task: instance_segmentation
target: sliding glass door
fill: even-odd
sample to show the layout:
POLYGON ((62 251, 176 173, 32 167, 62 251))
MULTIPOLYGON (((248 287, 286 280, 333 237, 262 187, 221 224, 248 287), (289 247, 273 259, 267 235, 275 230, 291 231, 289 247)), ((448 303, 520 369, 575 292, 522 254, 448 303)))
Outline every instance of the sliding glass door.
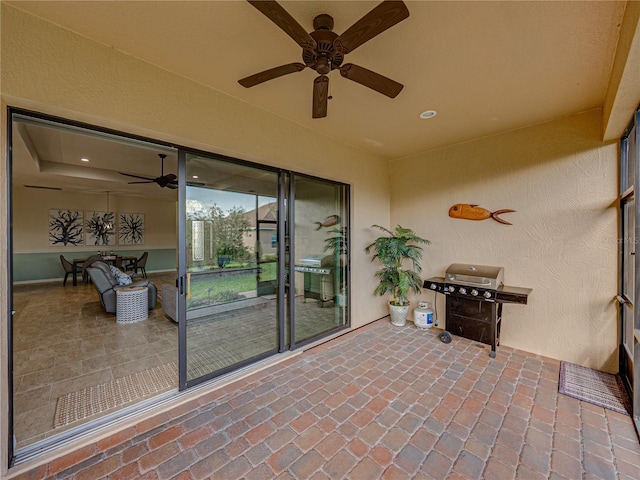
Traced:
POLYGON ((225 158, 182 152, 181 157, 184 197, 181 203, 183 231, 179 235, 185 246, 179 246, 181 269, 177 285, 180 293, 181 389, 276 353, 296 348, 348 326, 348 186, 335 182, 242 163, 225 158))
POLYGON ((290 194, 293 200, 293 241, 292 256, 294 260, 294 269, 289 311, 293 313, 291 326, 293 345, 299 345, 326 333, 347 325, 348 285, 347 279, 348 267, 348 193, 346 185, 325 180, 297 175, 292 175, 290 194))
POLYGON ((640 314, 635 306, 640 298, 640 282, 638 276, 640 272, 640 261, 636 253, 637 242, 640 237, 640 213, 635 203, 635 192, 638 188, 640 161, 640 131, 637 126, 640 119, 640 108, 639 108, 622 138, 620 146, 620 195, 619 199, 620 209, 620 282, 620 292, 618 296, 620 307, 619 319, 620 321, 619 372, 632 396, 632 413, 636 429, 640 431, 640 366, 640 314))
POLYGON ((55 443, 116 420, 123 409, 173 395, 177 385, 181 390, 276 354, 301 347, 348 327, 348 228, 349 192, 347 185, 158 142, 92 126, 12 109, 7 132, 10 155, 10 245, 8 256, 10 318, 8 328, 10 454, 26 457, 55 443), (105 293, 81 269, 82 263, 99 252, 104 261, 126 270, 123 258, 150 258, 144 269, 133 281, 147 282, 147 316, 136 322, 124 322, 115 290, 105 293), (138 391, 152 393, 132 397, 113 392, 133 381, 146 385, 138 391))
POLYGON ((220 374, 279 351, 280 316, 278 307, 276 269, 278 254, 278 242, 277 238, 279 175, 276 171, 233 163, 229 161, 202 155, 186 154, 185 183, 185 274, 180 277, 179 287, 184 295, 186 317, 182 323, 186 356, 186 386, 220 374))

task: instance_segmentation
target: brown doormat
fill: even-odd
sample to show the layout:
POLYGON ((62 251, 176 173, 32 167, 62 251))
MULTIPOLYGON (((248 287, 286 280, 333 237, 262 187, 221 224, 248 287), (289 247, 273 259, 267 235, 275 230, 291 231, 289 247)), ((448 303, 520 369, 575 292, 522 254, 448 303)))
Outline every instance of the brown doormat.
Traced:
POLYGON ((559 393, 627 415, 631 413, 631 405, 627 392, 619 375, 610 374, 567 362, 561 362, 560 368, 559 393))
POLYGON ((166 364, 136 373, 105 383, 89 387, 61 396, 57 400, 56 410, 54 418, 54 428, 61 427, 82 419, 117 408, 121 407, 154 394, 178 387, 178 369, 175 361, 166 364))

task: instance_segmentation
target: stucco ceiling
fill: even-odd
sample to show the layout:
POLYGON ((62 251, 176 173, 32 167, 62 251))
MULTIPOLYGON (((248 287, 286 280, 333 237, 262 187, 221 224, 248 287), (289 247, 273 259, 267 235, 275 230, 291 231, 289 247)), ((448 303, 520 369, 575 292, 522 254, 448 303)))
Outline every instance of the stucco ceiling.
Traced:
MULTIPOLYGON (((403 84, 405 89, 393 100, 331 72, 330 79, 330 99, 327 118, 311 119, 313 81, 317 73, 309 69, 246 89, 237 83, 240 78, 280 65, 301 61, 301 48, 265 16, 245 1, 74 1, 6 2, 68 29, 305 126, 320 133, 392 159, 438 147, 517 128, 604 106, 626 2, 600 1, 494 1, 406 1, 411 16, 348 54, 346 61, 365 67, 403 84), (439 113, 432 119, 422 121, 418 114, 431 108, 439 113)), ((282 6, 309 32, 315 15, 329 13, 335 20, 334 31, 340 34, 379 3, 375 1, 281 1, 282 6)))

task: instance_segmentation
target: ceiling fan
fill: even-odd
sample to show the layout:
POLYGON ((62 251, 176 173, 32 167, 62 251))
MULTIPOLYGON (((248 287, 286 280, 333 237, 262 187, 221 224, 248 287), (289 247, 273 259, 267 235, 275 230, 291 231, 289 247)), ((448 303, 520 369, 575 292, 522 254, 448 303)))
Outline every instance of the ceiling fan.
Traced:
POLYGON ((165 154, 157 154, 160 158, 162 163, 161 176, 154 178, 147 177, 141 176, 120 172, 120 174, 134 178, 142 179, 145 181, 138 181, 128 182, 128 184, 156 183, 163 188, 167 187, 171 189, 177 189, 178 185, 177 176, 174 174, 170 174, 164 175, 164 160, 167 155, 165 154))
POLYGON ((302 55, 303 63, 292 63, 272 68, 239 80, 240 85, 248 88, 281 76, 301 71, 308 67, 316 71, 320 75, 314 80, 312 118, 326 118, 327 112, 329 81, 328 74, 335 69, 339 69, 341 75, 391 98, 395 98, 403 88, 402 84, 365 68, 349 63, 343 64, 344 56, 371 39, 409 16, 409 12, 403 1, 387 0, 382 2, 340 35, 332 31, 334 23, 333 18, 327 14, 322 14, 315 17, 313 23, 314 31, 307 33, 301 25, 276 1, 259 1, 247 0, 251 4, 291 37, 303 50, 302 55))

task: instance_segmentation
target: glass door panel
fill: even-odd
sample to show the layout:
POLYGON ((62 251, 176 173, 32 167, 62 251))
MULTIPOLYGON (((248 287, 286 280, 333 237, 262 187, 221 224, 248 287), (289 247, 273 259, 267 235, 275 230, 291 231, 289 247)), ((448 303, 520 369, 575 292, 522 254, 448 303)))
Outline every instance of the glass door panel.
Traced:
POLYGON ((640 261, 636 254, 636 244, 640 235, 640 213, 635 204, 635 194, 638 189, 640 162, 640 147, 638 124, 640 120, 640 107, 635 114, 620 142, 620 256, 620 280, 621 292, 618 296, 620 307, 619 319, 620 323, 619 372, 632 397, 632 415, 637 432, 640 432, 640 389, 637 388, 640 383, 640 317, 637 306, 640 295, 640 282, 638 278, 640 271, 640 261))
POLYGON ((277 248, 278 244, 277 239, 277 199, 275 198, 256 196, 255 221, 256 226, 255 231, 255 254, 257 267, 257 281, 258 295, 274 295, 277 291, 277 248))
POLYGON ((632 378, 631 372, 633 364, 634 340, 634 315, 633 304, 635 284, 635 212, 635 201, 633 196, 629 199, 623 199, 622 218, 622 227, 623 231, 622 240, 622 254, 623 258, 622 267, 622 289, 624 302, 621 307, 622 312, 621 345, 621 373, 623 378, 630 379, 632 378))
POLYGON ((293 345, 298 344, 347 325, 348 287, 347 277, 348 267, 348 193, 347 186, 333 182, 299 176, 292 176, 293 186, 292 190, 293 200, 294 276, 290 291, 294 299, 290 304, 293 315, 293 345))
POLYGON ((186 277, 183 281, 183 290, 186 295, 186 381, 193 384, 278 351, 280 328, 276 292, 278 244, 277 230, 278 212, 278 173, 201 155, 186 154, 185 225, 186 247, 186 277))

